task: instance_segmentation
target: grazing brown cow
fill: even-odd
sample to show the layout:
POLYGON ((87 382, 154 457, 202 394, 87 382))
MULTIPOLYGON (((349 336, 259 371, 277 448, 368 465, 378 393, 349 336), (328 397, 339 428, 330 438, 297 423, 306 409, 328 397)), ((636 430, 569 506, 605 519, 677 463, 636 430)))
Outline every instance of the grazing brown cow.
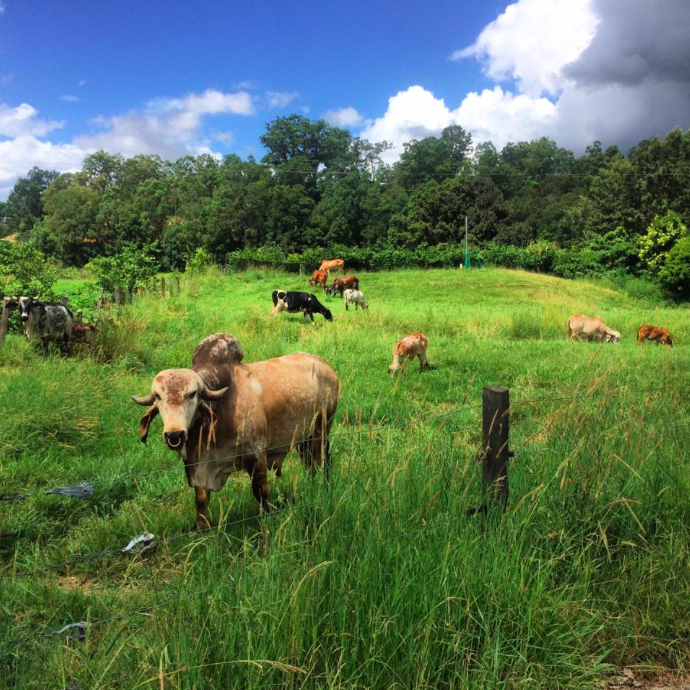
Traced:
POLYGON ((326 290, 327 294, 335 294, 337 291, 342 299, 343 293, 346 289, 358 290, 359 286, 359 279, 355 276, 345 276, 347 277, 336 278, 333 282, 326 290))
POLYGON ((328 273, 336 270, 342 275, 344 272, 344 259, 337 259, 333 260, 323 260, 318 270, 328 273))
POLYGON ((90 345, 94 344, 98 331, 98 329, 93 325, 79 321, 75 321, 73 324, 70 340, 76 343, 90 345))
POLYGON ((621 333, 608 327, 600 317, 589 317, 580 314, 572 316, 568 321, 568 334, 570 342, 580 339, 599 342, 616 343, 620 341, 621 333))
POLYGON ((671 348, 674 344, 674 341, 667 328, 657 327, 650 325, 642 325, 638 331, 638 335, 637 344, 640 345, 646 340, 659 344, 671 346, 671 348))
POLYGON ((328 436, 338 402, 339 384, 335 371, 321 358, 300 352, 273 359, 247 364, 242 364, 243 354, 239 341, 230 334, 215 334, 204 339, 194 351, 191 368, 163 370, 154 377, 149 396, 133 396, 134 403, 149 407, 140 424, 141 439, 145 444, 152 419, 160 413, 163 423, 163 437, 167 446, 178 453, 184 461, 188 484, 195 489, 198 528, 208 527, 207 509, 211 492, 221 490, 232 472, 245 470, 251 478, 253 494, 267 512, 270 508, 267 472, 273 468, 279 477, 284 459, 292 447, 298 450, 305 465, 315 474, 318 465, 327 468, 329 456, 328 436))
POLYGON ((318 283, 322 288, 322 290, 326 291, 326 284, 328 277, 328 272, 318 270, 314 272, 312 278, 309 282, 314 288, 318 283))
POLYGON ((428 343, 428 339, 422 333, 414 333, 397 342, 394 347, 393 360, 389 368, 389 373, 395 373, 403 360, 403 369, 406 361, 410 361, 418 356, 420 363, 420 370, 423 371, 428 368, 426 353, 428 343))

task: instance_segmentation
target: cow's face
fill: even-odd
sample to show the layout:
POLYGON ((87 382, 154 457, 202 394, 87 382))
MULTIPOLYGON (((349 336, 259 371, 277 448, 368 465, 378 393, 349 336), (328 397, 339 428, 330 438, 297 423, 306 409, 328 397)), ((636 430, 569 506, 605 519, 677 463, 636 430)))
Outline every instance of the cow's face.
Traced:
POLYGON ((151 406, 142 419, 140 429, 142 442, 146 443, 150 422, 159 413, 163 422, 163 438, 169 448, 182 453, 189 430, 197 416, 201 414, 212 416, 212 411, 207 402, 220 400, 227 390, 227 387, 216 391, 208 390, 200 376, 192 369, 171 369, 160 372, 154 379, 149 397, 132 396, 133 401, 140 405, 151 406))
POLYGON ((326 320, 332 322, 333 318, 331 310, 327 308, 325 308, 323 314, 326 320))
POLYGON ((18 301, 18 306, 21 320, 24 324, 24 322, 28 321, 31 308, 33 306, 34 302, 33 298, 24 296, 21 296, 18 301))
POLYGON ((611 343, 616 343, 620 342, 621 336, 620 332, 619 332, 612 330, 607 334, 606 342, 611 343))

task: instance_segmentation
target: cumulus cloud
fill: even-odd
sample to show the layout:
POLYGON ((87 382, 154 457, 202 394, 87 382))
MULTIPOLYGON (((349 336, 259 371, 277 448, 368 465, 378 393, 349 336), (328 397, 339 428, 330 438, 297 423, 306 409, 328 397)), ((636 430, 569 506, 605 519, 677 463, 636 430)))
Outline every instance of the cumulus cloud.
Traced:
POLYGON ((204 118, 210 115, 227 114, 250 115, 255 112, 254 98, 245 92, 225 93, 213 90, 208 90, 200 94, 191 94, 179 99, 156 99, 149 102, 144 112, 132 111, 124 115, 95 119, 92 124, 102 127, 102 131, 77 137, 73 143, 84 148, 99 149, 121 153, 126 156, 141 154, 158 154, 165 158, 173 159, 192 153, 209 152, 207 141, 203 139, 201 130, 204 118))
POLYGON ((664 134, 674 127, 690 127, 690 16, 686 0, 548 0, 516 0, 481 31, 475 43, 450 55, 453 60, 476 58, 485 74, 497 84, 492 88, 459 96, 459 105, 453 108, 421 86, 413 86, 391 97, 385 114, 363 128, 362 135, 375 141, 390 139, 396 147, 386 155, 393 161, 402 150, 403 141, 438 134, 448 124, 459 124, 472 133, 475 143, 490 140, 500 147, 509 142, 547 136, 580 154, 594 139, 626 148, 645 137, 664 134))
POLYGON ((91 123, 99 131, 75 137, 70 143, 54 143, 42 139, 64 123, 39 119, 36 109, 27 103, 14 107, 0 103, 0 137, 8 137, 5 141, 0 140, 0 198, 6 197, 16 179, 34 166, 66 172, 80 169, 83 158, 97 149, 102 149, 127 156, 142 154, 158 154, 165 158, 174 159, 185 155, 206 153, 219 156, 211 147, 212 139, 228 144, 233 140, 230 132, 207 135, 204 129, 205 117, 223 114, 246 116, 256 112, 254 98, 245 92, 225 93, 213 90, 208 90, 198 94, 189 94, 182 98, 157 99, 150 101, 142 111, 131 111, 122 115, 98 118, 91 123))
POLYGON ((474 44, 451 55, 453 60, 474 57, 479 60, 486 75, 497 81, 515 80, 518 91, 533 96, 539 96, 545 93, 556 94, 563 85, 563 67, 578 57, 588 47, 595 35, 598 19, 592 8, 593 0, 521 0, 508 6, 499 17, 484 28, 474 44))
POLYGON ((25 174, 28 170, 35 166, 45 169, 53 169, 63 172, 76 171, 80 169, 84 157, 91 152, 73 144, 57 144, 39 139, 35 136, 29 135, 22 135, 10 140, 0 141, 0 198, 6 198, 18 177, 25 174))
POLYGON ((357 127, 366 124, 365 120, 359 112, 354 107, 342 107, 344 108, 328 110, 324 113, 323 118, 330 124, 339 127, 357 127))
POLYGON ((23 103, 15 107, 0 103, 0 136, 9 137, 16 137, 28 135, 39 137, 45 136, 48 133, 63 126, 63 122, 41 120, 37 117, 38 113, 30 104, 23 103))

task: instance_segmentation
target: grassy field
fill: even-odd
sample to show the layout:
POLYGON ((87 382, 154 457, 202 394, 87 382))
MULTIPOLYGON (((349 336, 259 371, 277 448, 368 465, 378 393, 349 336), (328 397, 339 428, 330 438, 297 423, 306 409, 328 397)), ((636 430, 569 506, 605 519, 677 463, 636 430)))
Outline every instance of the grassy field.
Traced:
POLYGON ((334 311, 334 322, 305 323, 300 315, 269 316, 272 289, 309 289, 303 277, 259 271, 188 279, 179 297, 140 300, 102 322, 97 350, 70 358, 37 354, 18 336, 11 334, 0 353, 0 401, 5 412, 0 435, 0 494, 25 493, 86 480, 96 484, 93 501, 38 495, 20 503, 0 502, 0 530, 19 530, 18 537, 0 541, 0 687, 17 688, 405 688, 588 688, 618 665, 687 669, 690 649, 690 399, 690 312, 630 297, 606 286, 491 268, 483 271, 409 271, 359 275, 371 309, 347 312, 340 298, 323 298, 334 311), (308 478, 294 458, 279 479, 269 476, 275 512, 260 519, 246 477, 238 475, 211 501, 212 531, 190 534, 194 517, 193 492, 186 486, 180 461, 162 445, 159 420, 152 427, 147 448, 138 441, 140 410, 128 396, 148 393, 152 376, 160 369, 188 365, 196 343, 215 331, 237 335, 249 362, 300 350, 323 356, 338 372, 343 389, 333 436, 333 472, 330 484, 308 478), (465 515, 480 499, 481 390, 486 384, 511 387, 511 497, 507 515, 495 517, 483 538, 480 518, 465 515), (570 344, 565 333, 568 315, 580 312, 600 315, 624 336, 619 345, 570 344), (417 362, 395 380, 386 373, 395 340, 415 330, 428 335, 430 370, 420 375, 417 362), (38 573, 33 571, 85 555, 121 548, 146 529, 156 535, 158 550, 133 557, 116 553, 38 573), (678 340, 674 349, 635 345, 636 328, 644 323, 667 326, 678 340), (77 621, 91 621, 85 642, 49 635, 10 647, 9 641, 49 633, 77 621))

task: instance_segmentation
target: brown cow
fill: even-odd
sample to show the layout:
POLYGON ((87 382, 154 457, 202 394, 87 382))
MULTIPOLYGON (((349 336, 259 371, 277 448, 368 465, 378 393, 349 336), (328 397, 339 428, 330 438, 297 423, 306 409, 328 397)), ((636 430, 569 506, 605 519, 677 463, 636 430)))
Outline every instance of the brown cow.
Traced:
POLYGON ((308 282, 315 287, 318 283, 322 288, 322 290, 326 291, 326 284, 328 277, 328 272, 318 270, 313 272, 312 279, 308 282))
POLYGON ((97 336, 98 330, 94 325, 79 321, 75 321, 73 324, 70 340, 80 344, 93 345, 97 336))
POLYGON ((336 259, 332 260, 323 260, 318 270, 328 273, 336 270, 342 275, 344 272, 344 259, 336 259))
POLYGON ((163 439, 167 446, 178 453, 184 461, 188 484, 195 489, 198 528, 208 527, 207 509, 211 492, 221 490, 232 472, 245 470, 251 478, 253 494, 267 512, 270 508, 267 472, 273 468, 279 477, 284 459, 292 447, 298 450, 305 465, 315 474, 318 465, 327 468, 329 456, 328 436, 338 402, 339 384, 335 371, 321 358, 300 352, 273 359, 247 364, 242 364, 243 352, 237 339, 228 334, 215 334, 204 339, 194 351, 191 369, 171 369, 162 371, 155 376, 148 396, 133 396, 134 403, 149 407, 140 424, 141 439, 145 444, 151 422, 160 413, 163 423, 163 439))
POLYGON ((638 331, 638 335, 637 344, 640 345, 646 340, 659 344, 671 346, 671 348, 674 344, 674 341, 667 328, 657 327, 650 325, 642 325, 638 331))
POLYGON ((621 333, 608 327, 600 317, 589 317, 580 314, 572 316, 568 321, 568 334, 570 342, 580 339, 599 342, 616 343, 620 341, 621 333))
POLYGON ((398 370, 402 358, 403 364, 403 369, 406 362, 418 357, 420 362, 420 370, 423 371, 428 368, 428 363, 426 357, 426 352, 428 343, 428 339, 422 333, 414 333, 404 338, 396 343, 394 349, 393 360, 389 368, 389 373, 393 374, 398 370))
POLYGON ((347 289, 352 289, 356 290, 359 289, 359 279, 355 276, 345 276, 347 277, 336 278, 330 286, 326 288, 326 293, 331 295, 338 292, 342 299, 343 293, 347 289))

